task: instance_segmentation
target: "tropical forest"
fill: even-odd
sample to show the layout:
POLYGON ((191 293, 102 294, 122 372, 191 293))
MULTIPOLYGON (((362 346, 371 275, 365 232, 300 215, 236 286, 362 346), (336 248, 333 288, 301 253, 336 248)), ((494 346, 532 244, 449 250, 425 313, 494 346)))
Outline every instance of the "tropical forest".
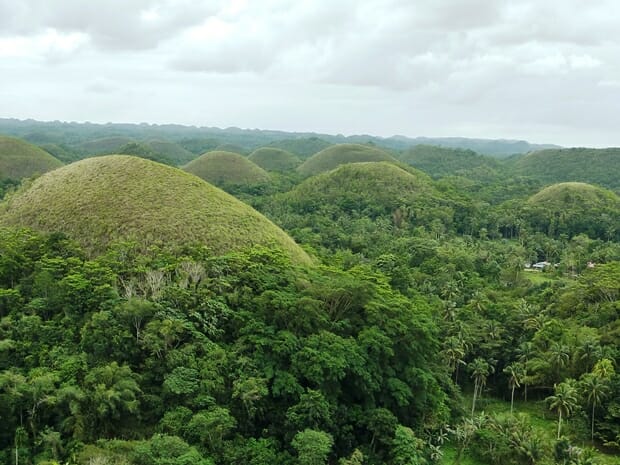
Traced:
POLYGON ((0 118, 0 464, 13 465, 620 465, 620 150, 533 145, 524 141, 354 136, 172 125, 68 123, 0 118))

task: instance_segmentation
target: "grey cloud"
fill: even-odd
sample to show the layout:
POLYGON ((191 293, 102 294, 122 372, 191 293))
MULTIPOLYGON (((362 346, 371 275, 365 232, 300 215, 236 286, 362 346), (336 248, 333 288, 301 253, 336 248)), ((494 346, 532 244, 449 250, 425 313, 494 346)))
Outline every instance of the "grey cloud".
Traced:
POLYGON ((10 3, 6 0, 0 0, 0 10, 9 12, 0 20, 3 27, 0 34, 6 35, 15 34, 26 35, 35 34, 50 28, 65 32, 82 32, 90 35, 95 46, 102 49, 123 50, 143 50, 155 47, 163 41, 176 35, 185 28, 198 23, 219 10, 221 1, 193 2, 189 0, 117 0, 95 1, 73 0, 25 0, 10 3))

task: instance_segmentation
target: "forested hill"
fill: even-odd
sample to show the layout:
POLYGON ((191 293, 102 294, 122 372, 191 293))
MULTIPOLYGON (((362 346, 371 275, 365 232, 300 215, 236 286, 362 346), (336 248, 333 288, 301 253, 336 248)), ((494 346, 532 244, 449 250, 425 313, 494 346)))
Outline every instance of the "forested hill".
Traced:
MULTIPOLYGON (((365 134, 348 136, 305 132, 292 132, 269 130, 186 126, 171 124, 126 124, 112 123, 102 124, 53 121, 48 122, 0 118, 0 133, 19 137, 36 144, 63 144, 72 147, 98 139, 116 138, 118 148, 132 140, 143 141, 154 139, 162 139, 177 142, 187 141, 192 146, 201 146, 196 139, 203 139, 209 146, 200 152, 216 148, 218 144, 234 144, 240 146, 248 153, 259 147, 271 144, 305 158, 325 148, 325 144, 348 143, 371 143, 384 148, 395 150, 402 150, 414 145, 424 144, 474 150, 478 153, 502 157, 544 148, 558 147, 553 145, 536 145, 525 141, 457 138, 435 138, 395 136, 385 138, 365 134), (325 143, 313 141, 318 138, 325 143)), ((193 151, 189 146, 185 146, 189 151, 193 151)))
POLYGON ((528 154, 516 161, 515 172, 520 175, 531 177, 547 184, 559 182, 568 182, 575 181, 596 184, 620 192, 620 148, 595 149, 591 148, 573 148, 557 150, 555 149, 536 151, 528 154))
MULTIPOLYGON (((80 130, 90 125, 63 125, 27 136, 57 153, 60 160, 46 171, 0 181, 0 465, 620 465, 620 197, 610 189, 582 182, 547 183, 530 176, 514 176, 517 160, 505 162, 462 149, 423 147, 400 152, 372 144, 332 143, 318 138, 286 139, 278 150, 271 144, 249 156, 244 142, 170 131, 171 138, 151 133, 160 127, 129 126, 129 135, 97 132, 106 126, 92 126, 90 150, 118 150, 126 154, 84 156, 80 130), (130 131, 143 128, 142 140, 130 131)), ((47 155, 30 144, 11 138, 2 160, 6 168, 47 155)), ((579 165, 579 174, 551 156, 545 172, 582 177, 597 159, 579 165)))

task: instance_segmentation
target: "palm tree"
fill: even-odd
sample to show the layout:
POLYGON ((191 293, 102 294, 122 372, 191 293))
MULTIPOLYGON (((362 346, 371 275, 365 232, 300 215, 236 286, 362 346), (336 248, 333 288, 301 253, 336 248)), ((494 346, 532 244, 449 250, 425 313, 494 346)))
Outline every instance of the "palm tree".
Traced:
POLYGON ((592 405, 591 418, 591 440, 593 441, 594 434, 595 414, 595 410, 607 396, 609 392, 609 387, 604 379, 592 374, 588 374, 582 380, 582 384, 587 402, 592 405))
POLYGON ((592 338, 587 338, 582 344, 576 351, 576 355, 585 365, 586 371, 590 371, 593 367, 596 361, 600 360, 601 354, 601 347, 599 343, 596 339, 592 338))
POLYGON ((451 336, 445 341, 443 353, 447 360, 450 368, 451 373, 455 373, 455 384, 458 384, 458 369, 459 365, 464 364, 463 359, 465 355, 465 349, 461 341, 455 336, 451 336))
POLYGON ((524 399, 527 403, 527 389, 528 385, 527 381, 528 371, 528 363, 531 358, 533 358, 536 352, 536 349, 533 343, 528 340, 520 345, 516 352, 519 354, 519 361, 523 363, 523 373, 522 380, 524 384, 524 399))
POLYGON ((570 358, 569 349, 566 345, 555 342, 551 346, 549 350, 549 355, 551 363, 556 369, 556 377, 559 381, 561 369, 567 366, 570 358))
POLYGON ((554 395, 547 397, 546 401, 549 403, 549 408, 558 412, 559 417, 557 435, 558 440, 560 436, 563 416, 568 417, 577 404, 577 397, 576 388, 567 382, 563 382, 554 385, 554 395))
POLYGON ((474 380, 474 390, 472 404, 472 418, 475 411, 475 406, 477 398, 481 393, 483 388, 486 383, 486 380, 489 374, 494 372, 494 368, 484 359, 479 357, 470 363, 469 367, 471 372, 471 376, 474 380))
POLYGON ((510 414, 513 415, 514 393, 516 388, 520 387, 520 383, 524 376, 524 368, 521 363, 513 362, 504 369, 503 371, 508 377, 509 388, 511 389, 511 403, 510 414))

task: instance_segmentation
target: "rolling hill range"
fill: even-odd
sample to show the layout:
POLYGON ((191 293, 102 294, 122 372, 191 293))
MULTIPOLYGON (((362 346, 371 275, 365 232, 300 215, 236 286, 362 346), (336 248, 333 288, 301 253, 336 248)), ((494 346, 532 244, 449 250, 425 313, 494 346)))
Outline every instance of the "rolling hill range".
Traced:
POLYGON ((18 180, 38 174, 42 174, 46 172, 62 166, 62 162, 40 148, 16 138, 10 137, 0 136, 0 179, 7 179, 18 180))
POLYGON ((575 181, 596 184, 620 192, 620 148, 595 149, 587 148, 572 148, 570 149, 551 149, 532 152, 516 161, 514 169, 517 174, 531 177, 549 184, 553 183, 575 181))
POLYGON ((269 146, 282 149, 292 153, 302 159, 306 159, 334 144, 317 137, 303 137, 305 138, 279 140, 271 142, 269 146))
POLYGON ((205 180, 210 183, 218 186, 231 185, 250 185, 268 182, 270 178, 268 173, 257 165, 243 156, 237 153, 222 151, 214 151, 206 153, 184 166, 183 170, 193 174, 205 180))
POLYGON ((423 171, 433 177, 438 178, 452 175, 467 174, 467 171, 474 170, 480 168, 497 169, 500 167, 499 162, 495 159, 478 154, 474 151, 461 149, 424 145, 416 145, 400 154, 399 159, 405 163, 423 171))
POLYGON ((0 224, 27 227, 45 232, 63 232, 83 245, 85 249, 94 254, 102 251, 112 242, 118 240, 135 240, 146 249, 150 244, 179 245, 197 243, 207 245, 214 253, 219 254, 257 244, 280 248, 295 261, 307 263, 311 260, 300 247, 284 232, 256 211, 229 195, 194 176, 175 168, 132 156, 112 155, 86 159, 53 171, 39 178, 29 187, 19 191, 0 207, 0 224))
POLYGON ((297 169, 302 175, 309 176, 332 170, 341 165, 351 163, 387 161, 397 163, 396 159, 384 151, 375 147, 358 144, 338 144, 327 148, 317 153, 307 160, 301 165, 297 169))
POLYGON ((133 139, 128 137, 115 136, 113 137, 105 137, 87 141, 77 145, 75 149, 87 156, 94 155, 108 154, 117 153, 120 148, 125 145, 134 141, 133 139))
POLYGON ((239 154, 244 155, 246 155, 248 151, 243 147, 237 144, 231 143, 224 143, 219 145, 213 150, 215 151, 219 151, 230 152, 239 154))
POLYGON ((176 143, 164 140, 150 140, 145 142, 146 147, 147 146, 156 153, 161 155, 173 161, 173 163, 177 166, 185 165, 196 157, 196 155, 188 150, 187 150, 180 145, 176 143))
POLYGON ((267 171, 285 172, 294 170, 301 162, 297 157, 288 151, 272 147, 263 147, 256 150, 249 155, 248 159, 262 168, 267 171))
POLYGON ((580 182, 567 182, 548 186, 529 198, 524 205, 524 210, 526 218, 535 228, 550 235, 558 236, 569 231, 588 234, 591 238, 611 239, 620 238, 620 230, 618 226, 620 218, 620 197, 610 190, 580 182))

